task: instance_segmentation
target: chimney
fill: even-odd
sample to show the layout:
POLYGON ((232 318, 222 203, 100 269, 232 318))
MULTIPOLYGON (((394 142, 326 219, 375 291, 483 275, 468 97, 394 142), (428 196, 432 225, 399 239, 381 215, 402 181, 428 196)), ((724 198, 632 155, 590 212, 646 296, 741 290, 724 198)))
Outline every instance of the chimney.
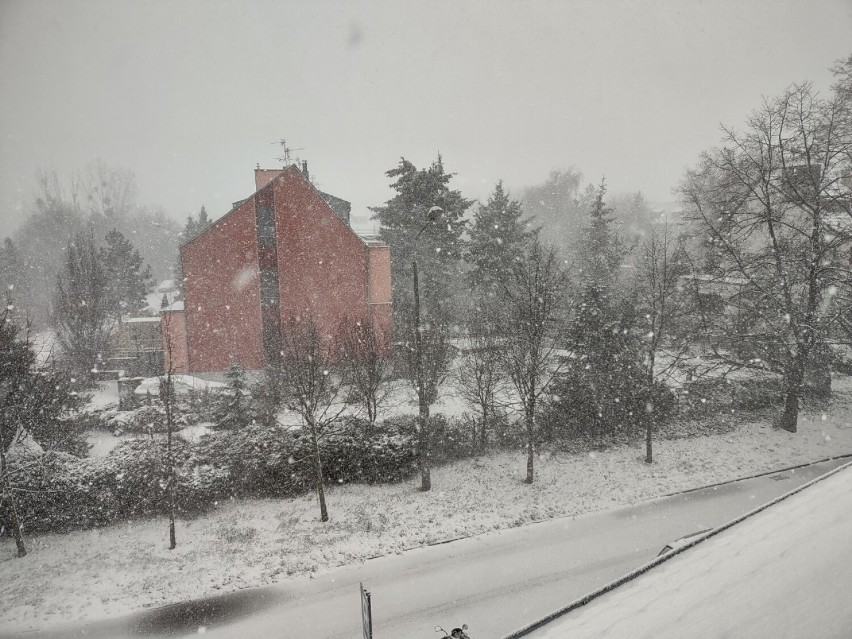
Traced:
POLYGON ((308 170, 308 166, 307 161, 302 161, 302 172, 304 176, 306 179, 310 180, 310 178, 308 170))
POLYGON ((260 169, 259 167, 255 169, 255 186, 256 190, 260 190, 284 172, 284 169, 260 169))

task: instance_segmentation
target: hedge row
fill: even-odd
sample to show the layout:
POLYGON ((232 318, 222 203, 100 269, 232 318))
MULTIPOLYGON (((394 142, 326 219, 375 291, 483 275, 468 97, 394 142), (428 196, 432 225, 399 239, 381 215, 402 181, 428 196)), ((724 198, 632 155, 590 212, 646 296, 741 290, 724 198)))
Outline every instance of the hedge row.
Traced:
MULTIPOLYGON (((165 441, 158 437, 125 441, 104 457, 82 458, 63 453, 19 454, 11 458, 10 464, 19 518, 27 532, 58 532, 96 527, 132 518, 167 512, 167 482, 165 441)), ((176 474, 176 507, 181 514, 191 514, 211 507, 215 501, 232 496, 253 497, 277 497, 297 495, 315 487, 308 431, 289 431, 252 425, 238 431, 211 433, 194 446, 175 438, 173 452, 176 474)), ((412 435, 393 427, 380 429, 368 437, 359 432, 360 424, 342 425, 320 441, 326 481, 337 483, 356 482, 395 482, 410 476, 416 469, 417 450, 412 435)), ((0 527, 9 530, 7 513, 0 509, 0 527)))

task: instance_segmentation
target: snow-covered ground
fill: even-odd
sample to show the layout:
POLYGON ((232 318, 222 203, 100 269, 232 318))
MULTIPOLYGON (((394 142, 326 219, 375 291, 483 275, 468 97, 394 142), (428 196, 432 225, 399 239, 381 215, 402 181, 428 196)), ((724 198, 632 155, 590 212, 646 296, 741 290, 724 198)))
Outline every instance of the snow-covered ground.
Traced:
MULTIPOLYGON (((182 374, 175 374, 171 376, 175 394, 181 395, 193 391, 201 392, 207 390, 215 391, 225 389, 227 385, 221 382, 207 380, 190 375, 182 374)), ((154 396, 159 395, 159 389, 160 377, 151 377, 143 379, 133 392, 137 395, 144 396, 149 393, 154 396)))
POLYGON ((91 391, 89 400, 83 410, 94 412, 111 407, 117 407, 119 401, 117 380, 101 381, 96 383, 96 388, 91 391))
POLYGON ((852 608, 849 604, 852 564, 852 467, 846 467, 796 494, 711 537, 529 635, 539 639, 627 638, 738 637, 764 638, 795 637, 847 638, 852 634, 852 608))
POLYGON ((321 524, 314 494, 290 499, 221 502, 210 514, 178 522, 178 548, 168 551, 166 518, 123 523, 109 528, 65 534, 49 534, 28 539, 30 553, 25 559, 14 559, 14 542, 0 539, 0 620, 9 627, 23 628, 68 620, 116 615, 136 609, 200 597, 208 594, 277 582, 284 578, 458 537, 479 534, 561 516, 573 516, 638 502, 672 492, 852 452, 852 380, 842 377, 835 386, 839 393, 826 413, 804 413, 796 435, 774 429, 765 421, 757 420, 724 434, 660 441, 655 444, 655 464, 647 466, 641 444, 585 454, 538 457, 535 484, 523 484, 525 453, 504 452, 434 468, 432 492, 417 492, 418 479, 395 485, 371 486, 353 484, 333 487, 327 493, 331 522, 321 524))

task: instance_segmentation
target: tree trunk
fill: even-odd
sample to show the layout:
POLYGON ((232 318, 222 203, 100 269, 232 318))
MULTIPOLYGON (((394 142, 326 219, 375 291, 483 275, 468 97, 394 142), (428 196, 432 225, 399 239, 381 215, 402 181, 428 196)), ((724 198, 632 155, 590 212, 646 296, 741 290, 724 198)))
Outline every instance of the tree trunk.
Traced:
POLYGON ((528 439, 527 444, 527 461, 526 476, 525 483, 532 484, 534 480, 534 454, 535 450, 534 443, 534 434, 535 430, 534 415, 534 404, 527 412, 526 419, 528 439))
POLYGON ((430 459, 429 440, 429 406, 421 398, 418 416, 420 428, 419 447, 420 445, 419 459, 421 478, 421 491, 425 492, 431 489, 430 459))
POLYGON ((315 476, 317 484, 317 491, 320 508, 321 522, 327 522, 329 519, 324 492, 324 484, 320 452, 316 430, 316 425, 312 423, 309 424, 311 430, 312 442, 314 450, 313 461, 315 476))
POLYGON ((172 550, 176 548, 175 512, 175 493, 176 487, 175 466, 172 447, 173 433, 173 416, 171 371, 168 371, 166 377, 165 386, 161 386, 161 398, 163 401, 166 414, 167 438, 167 486, 169 509, 169 549, 172 550))
POLYGON ((797 432, 797 422, 799 410, 799 401, 804 373, 804 359, 801 355, 797 355, 790 364, 785 379, 785 393, 784 410, 777 423, 778 427, 793 433, 797 432))
POLYGON ((419 409, 418 416, 420 430, 419 447, 419 458, 421 477, 421 491, 425 492, 431 490, 429 438, 429 406, 426 397, 422 357, 422 338, 420 324, 420 302, 417 263, 415 258, 412 263, 413 271, 415 327, 416 370, 419 409))
POLYGON ((169 534, 170 544, 169 549, 172 550, 176 548, 175 512, 175 494, 174 477, 172 477, 170 490, 169 519, 170 517, 169 526, 169 534))
POLYGON ((377 417, 378 408, 377 404, 378 402, 375 393, 370 393, 367 399, 368 423, 371 430, 375 422, 377 417))
MULTIPOLYGON (((17 557, 21 558, 27 555, 27 551, 24 542, 19 520, 17 515, 16 506, 7 473, 7 468, 5 452, 0 448, 0 480, 2 480, 2 501, 6 502, 10 523, 15 541, 17 550, 17 557)), ((0 437, 0 446, 2 446, 2 438, 0 437)), ((2 428, 0 428, 0 435, 2 434, 2 428)))
POLYGON ((654 413, 657 408, 653 405, 654 391, 654 372, 655 352, 651 350, 649 359, 650 363, 648 373, 648 396, 647 400, 652 410, 646 412, 646 454, 645 463, 649 464, 653 463, 653 456, 652 433, 655 417, 654 413))
POLYGON ((488 421, 488 415, 487 406, 483 406, 483 412, 482 425, 480 431, 480 442, 481 450, 484 452, 487 446, 487 436, 486 432, 488 421))
POLYGON ((645 463, 649 464, 653 463, 652 438, 653 419, 649 416, 648 421, 646 427, 646 454, 645 463))

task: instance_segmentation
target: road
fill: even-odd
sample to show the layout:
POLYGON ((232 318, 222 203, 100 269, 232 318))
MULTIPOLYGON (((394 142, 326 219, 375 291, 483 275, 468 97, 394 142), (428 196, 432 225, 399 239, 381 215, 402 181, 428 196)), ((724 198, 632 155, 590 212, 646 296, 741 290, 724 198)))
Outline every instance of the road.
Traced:
POLYGON ((699 530, 716 527, 848 461, 843 458, 780 473, 645 502, 641 504, 577 518, 559 519, 372 560, 363 564, 335 569, 315 576, 290 579, 278 585, 239 592, 199 602, 178 604, 117 619, 97 621, 49 632, 28 633, 26 637, 197 637, 200 630, 206 637, 248 639, 254 637, 353 639, 361 637, 359 581, 372 593, 375 639, 438 638, 433 628, 437 623, 448 629, 466 622, 474 639, 498 638, 563 606, 654 558, 667 542, 699 530))

